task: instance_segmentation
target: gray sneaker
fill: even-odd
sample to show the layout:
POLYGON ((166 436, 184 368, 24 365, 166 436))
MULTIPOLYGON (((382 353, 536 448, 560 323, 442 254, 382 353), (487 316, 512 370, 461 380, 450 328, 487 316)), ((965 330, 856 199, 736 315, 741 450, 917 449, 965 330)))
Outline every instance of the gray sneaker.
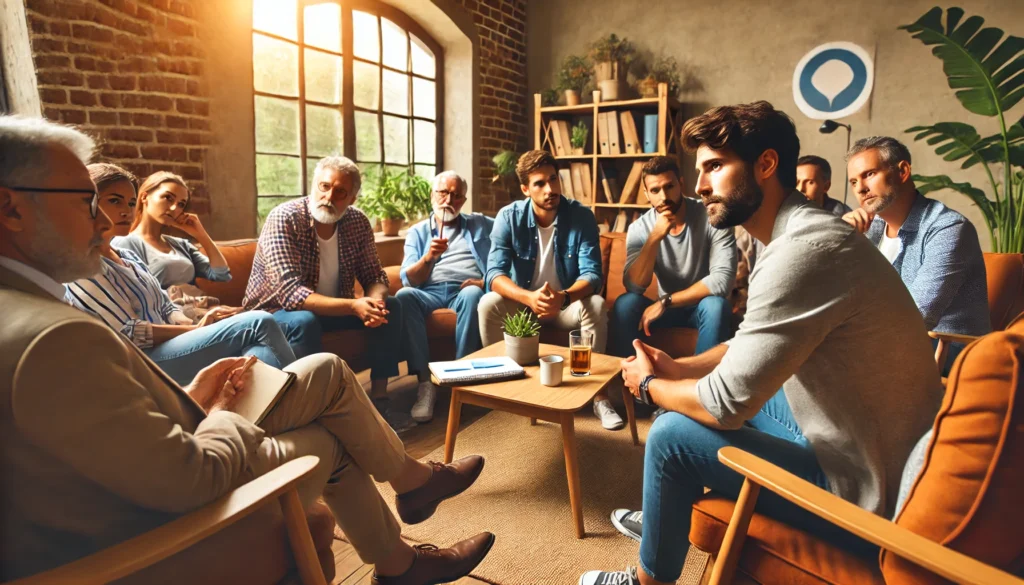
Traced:
POLYGON ((636 567, 628 567, 623 571, 615 571, 611 572, 601 571, 590 571, 583 574, 578 581, 578 585, 640 585, 636 567))
POLYGON ((641 541, 643 511, 633 511, 626 509, 616 509, 611 514, 611 521, 617 530, 623 534, 639 542, 641 541))

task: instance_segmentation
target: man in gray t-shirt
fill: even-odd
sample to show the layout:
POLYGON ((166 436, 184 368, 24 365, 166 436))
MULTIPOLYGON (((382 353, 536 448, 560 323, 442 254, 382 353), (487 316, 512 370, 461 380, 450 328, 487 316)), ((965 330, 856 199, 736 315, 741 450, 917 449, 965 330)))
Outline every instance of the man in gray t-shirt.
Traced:
MULTIPOLYGON (((794 190, 799 142, 792 120, 762 100, 751 104, 719 107, 688 121, 682 131, 683 144, 696 155, 697 187, 713 227, 741 226, 767 246, 752 272, 746 317, 733 339, 699 355, 675 360, 637 340, 634 356, 622 361, 624 382, 631 391, 670 411, 656 419, 647 436, 642 515, 619 509, 611 516, 617 528, 640 539, 640 569, 614 574, 592 571, 581 577, 580 585, 673 583, 678 579, 687 554, 692 506, 708 486, 717 493, 737 497, 743 478, 717 460, 719 449, 732 445, 762 458, 858 506, 887 518, 894 512, 901 475, 912 448, 931 425, 942 398, 942 389, 923 319, 898 274, 870 242, 794 190)), ((846 548, 863 550, 867 544, 765 489, 757 501, 757 511, 846 548)))
POLYGON ((675 159, 658 155, 644 164, 641 179, 652 208, 630 225, 627 237, 627 256, 623 278, 627 292, 616 299, 611 313, 612 353, 623 357, 634 354, 632 342, 639 337, 648 339, 652 329, 664 327, 688 327, 698 330, 696 353, 701 353, 721 343, 729 337, 731 326, 731 306, 726 298, 734 283, 737 264, 735 238, 731 229, 719 230, 711 226, 704 206, 695 200, 683 196, 678 165, 675 159), (643 295, 653 277, 657 275, 659 298, 656 302, 643 295))

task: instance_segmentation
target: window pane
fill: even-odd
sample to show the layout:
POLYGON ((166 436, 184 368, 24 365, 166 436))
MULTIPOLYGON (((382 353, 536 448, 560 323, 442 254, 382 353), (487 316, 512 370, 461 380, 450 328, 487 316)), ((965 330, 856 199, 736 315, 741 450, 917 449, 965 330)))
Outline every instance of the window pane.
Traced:
POLYGON ((403 74, 387 70, 383 70, 383 110, 389 112, 405 115, 409 115, 409 75, 403 74))
POLYGON ((256 154, 257 185, 258 195, 290 195, 295 196, 301 194, 300 158, 290 157, 256 154))
POLYGON ((412 71, 417 74, 432 78, 436 76, 436 67, 435 58, 432 51, 419 39, 414 35, 410 33, 412 53, 412 71))
POLYGON ((255 103, 256 147, 257 151, 290 154, 299 154, 299 127, 298 102, 260 96, 255 96, 255 103))
POLYGON ((353 101, 356 106, 377 110, 379 106, 380 82, 380 67, 378 66, 355 61, 353 65, 354 89, 353 101))
POLYGON ((298 46, 254 33, 253 41, 254 88, 258 91, 298 97, 298 46))
POLYGON ((274 207, 296 198, 294 197, 257 197, 258 215, 258 231, 262 230, 263 225, 265 222, 266 218, 274 207))
POLYGON ((432 180, 436 174, 436 165, 428 165, 417 164, 415 167, 415 174, 424 178, 428 180, 432 180))
POLYGON ((434 81, 429 81, 413 77, 413 112, 415 116, 436 119, 436 85, 434 81))
POLYGON ((382 36, 383 64, 404 71, 408 71, 408 40, 405 30, 385 18, 382 18, 382 36))
POLYGON ((341 154, 343 138, 341 112, 336 109, 312 105, 306 105, 306 114, 307 154, 311 157, 322 158, 323 156, 341 154))
POLYGON ((306 48, 304 67, 305 67, 306 99, 310 100, 335 104, 341 103, 343 70, 342 65, 342 58, 306 48))
POLYGON ((307 158, 306 166, 307 172, 307 185, 304 187, 307 189, 306 194, 308 195, 315 178, 315 169, 319 161, 322 157, 312 156, 312 155, 307 158))
POLYGON ((436 128, 434 123, 416 120, 414 122, 414 161, 418 163, 436 163, 436 128))
POLYGON ((391 116, 383 116, 384 130, 384 151, 385 162, 405 165, 409 163, 409 121, 404 118, 399 118, 391 116))
POLYGON ((293 40, 297 40, 297 7, 296 0, 253 0, 253 28, 293 40))
POLYGON ((342 49, 341 22, 341 6, 333 2, 311 5, 304 7, 304 40, 307 45, 313 46, 340 53, 342 49))
POLYGON ((356 155, 358 160, 363 161, 380 161, 380 145, 378 119, 377 115, 364 112, 355 112, 354 116, 356 135, 356 155))
POLYGON ((366 59, 376 63, 380 62, 379 40, 378 36, 379 28, 377 16, 359 11, 353 11, 353 54, 358 57, 366 59))

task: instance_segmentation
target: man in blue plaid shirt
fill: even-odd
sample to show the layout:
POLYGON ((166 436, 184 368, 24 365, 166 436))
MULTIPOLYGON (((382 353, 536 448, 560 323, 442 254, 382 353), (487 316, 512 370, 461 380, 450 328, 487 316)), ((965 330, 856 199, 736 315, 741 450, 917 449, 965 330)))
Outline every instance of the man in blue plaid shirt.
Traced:
MULTIPOLYGON (((315 168, 309 198, 286 202, 271 210, 261 233, 244 301, 244 308, 271 311, 290 339, 302 339, 295 352, 304 355, 320 351, 320 331, 370 328, 371 395, 379 404, 385 400, 388 377, 398 375, 401 320, 401 306, 394 297, 389 297, 389 281, 380 263, 371 223, 360 210, 352 207, 361 187, 360 170, 349 158, 333 156, 321 159, 315 168), (365 296, 354 298, 354 280, 359 279, 365 296)), ((414 425, 411 420, 395 421, 388 419, 395 426, 406 427, 414 425)))
MULTIPOLYGON (((911 177, 911 156, 907 147, 894 138, 877 136, 858 139, 847 156, 850 183, 861 207, 846 214, 842 218, 868 237, 900 274, 919 308, 928 330, 975 336, 991 332, 985 265, 976 230, 968 219, 936 200, 927 198, 918 192, 911 177)), ((963 346, 952 343, 946 371, 963 346)))

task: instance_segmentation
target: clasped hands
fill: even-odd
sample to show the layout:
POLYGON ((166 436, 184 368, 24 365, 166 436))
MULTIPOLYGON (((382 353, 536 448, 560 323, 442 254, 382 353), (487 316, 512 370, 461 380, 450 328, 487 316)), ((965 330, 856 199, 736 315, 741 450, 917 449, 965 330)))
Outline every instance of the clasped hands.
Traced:
POLYGON ((550 287, 549 282, 544 282, 542 287, 534 291, 528 293, 528 302, 526 303, 529 307, 537 316, 541 320, 553 318, 558 315, 561 310, 565 297, 567 293, 563 291, 557 291, 550 287))
POLYGON ((193 380, 184 390, 209 414, 222 410, 231 411, 238 397, 246 388, 252 375, 250 368, 257 360, 256 356, 223 358, 200 370, 193 380))
MULTIPOLYGON (((661 379, 673 379, 677 378, 676 362, 665 352, 646 344, 639 340, 634 340, 633 345, 636 354, 623 359, 620 363, 624 384, 635 397, 639 398, 639 387, 642 381, 649 375, 653 375, 661 379)), ((659 398, 653 389, 648 388, 652 402, 659 404, 659 398)))

